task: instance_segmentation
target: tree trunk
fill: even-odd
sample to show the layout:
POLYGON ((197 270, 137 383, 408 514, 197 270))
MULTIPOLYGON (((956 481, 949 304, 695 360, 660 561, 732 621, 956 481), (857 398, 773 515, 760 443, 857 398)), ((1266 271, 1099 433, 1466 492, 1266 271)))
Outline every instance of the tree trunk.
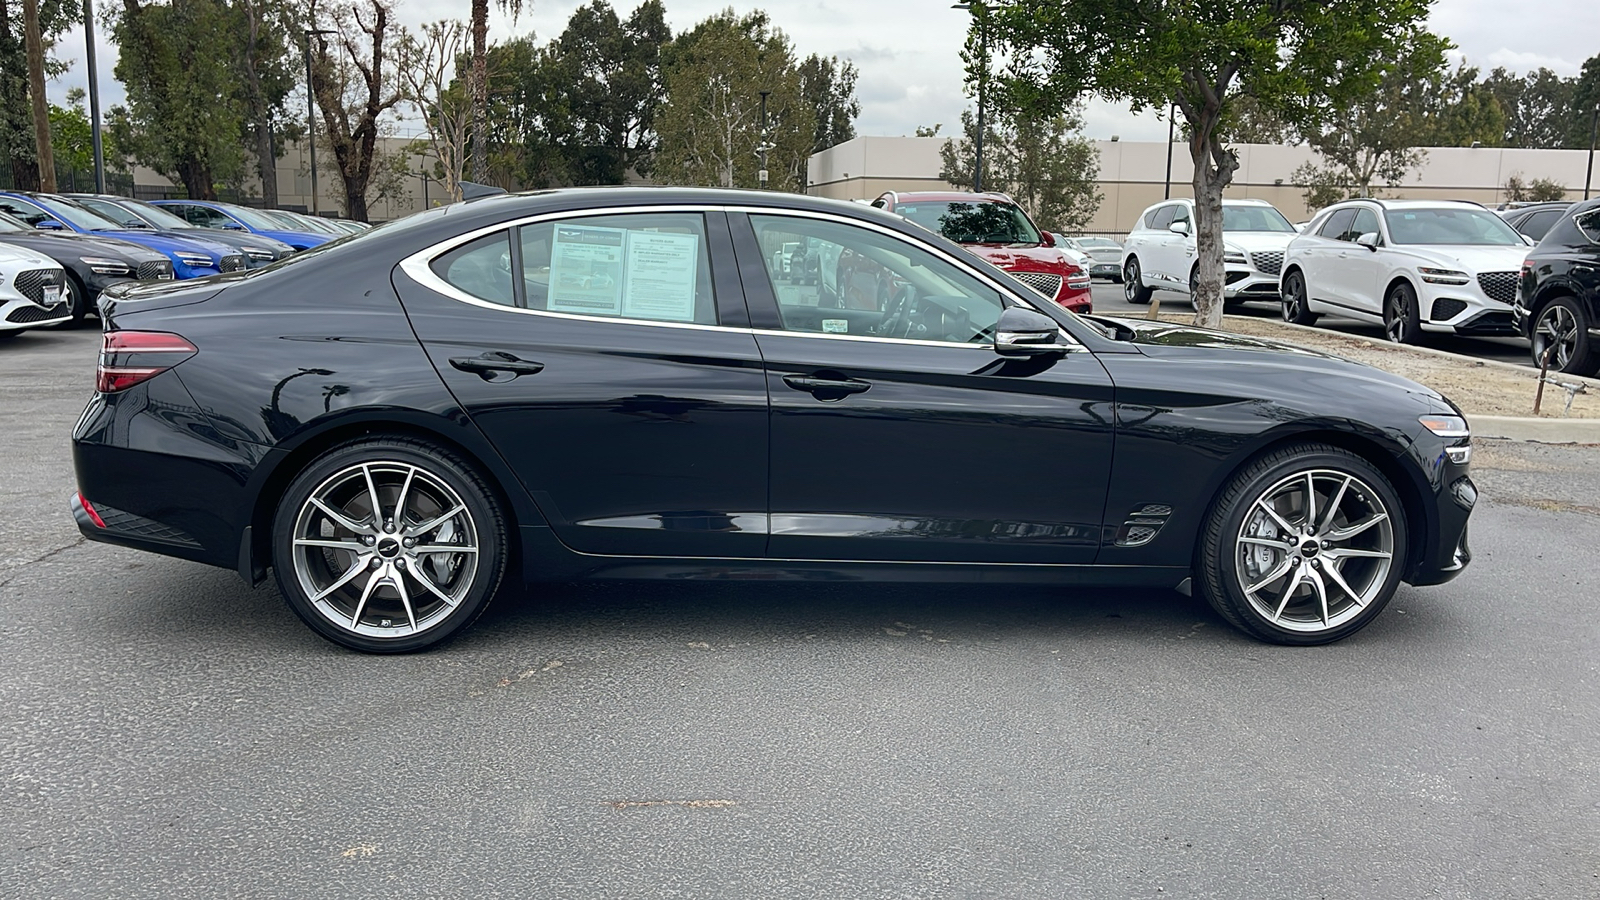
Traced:
POLYGON ((38 0, 24 0, 24 24, 28 78, 36 145, 40 190, 54 193, 57 189, 49 124, 49 112, 44 71, 44 51, 38 9, 38 0))
MULTIPOLYGON (((1215 137, 1209 140, 1191 140, 1190 147, 1194 166, 1193 187, 1195 202, 1196 265, 1198 277, 1193 298, 1195 309, 1194 325, 1212 328, 1221 328, 1224 303, 1223 224, 1222 201, 1224 188, 1231 183, 1233 173, 1238 167, 1237 156, 1223 147, 1215 137)), ((1214 134, 1215 124, 1207 132, 1214 134)))
POLYGON ((487 132, 486 117, 487 95, 487 68, 486 49, 488 0, 472 0, 471 9, 472 52, 471 69, 469 81, 472 109, 471 132, 471 180, 480 183, 487 183, 487 132))
POLYGON ((181 162, 177 168, 177 173, 187 192, 189 199, 200 200, 216 200, 212 174, 207 163, 195 160, 181 162))
POLYGON ((276 208, 279 204, 279 200, 276 179, 275 150, 270 126, 265 120, 259 119, 255 125, 256 146, 255 151, 258 162, 258 168, 264 205, 270 208, 276 208))

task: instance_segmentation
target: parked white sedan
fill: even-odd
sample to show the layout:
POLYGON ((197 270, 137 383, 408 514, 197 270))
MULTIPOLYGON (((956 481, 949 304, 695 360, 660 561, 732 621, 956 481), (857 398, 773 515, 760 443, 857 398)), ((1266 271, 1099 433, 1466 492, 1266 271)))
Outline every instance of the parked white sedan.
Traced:
POLYGON ((63 269, 54 259, 25 247, 0 244, 0 337, 13 335, 29 328, 69 321, 71 317, 70 295, 63 269))
POLYGON ((1399 343, 1417 343, 1425 331, 1491 335, 1516 335, 1510 308, 1516 294, 1520 269, 1530 244, 1494 212, 1470 202, 1361 199, 1343 202, 1322 210, 1305 231, 1290 243, 1282 273, 1282 308, 1284 320, 1309 326, 1323 313, 1383 324, 1387 337, 1399 343))
MULTIPOLYGON (((1148 303, 1154 289, 1165 289, 1193 295, 1197 272, 1193 200, 1177 199, 1155 204, 1145 211, 1123 246, 1121 267, 1125 296, 1129 303, 1148 303)), ((1228 304, 1254 299, 1278 301, 1280 268, 1286 247, 1296 235, 1294 227, 1275 207, 1263 200, 1223 200, 1224 299, 1228 304)))

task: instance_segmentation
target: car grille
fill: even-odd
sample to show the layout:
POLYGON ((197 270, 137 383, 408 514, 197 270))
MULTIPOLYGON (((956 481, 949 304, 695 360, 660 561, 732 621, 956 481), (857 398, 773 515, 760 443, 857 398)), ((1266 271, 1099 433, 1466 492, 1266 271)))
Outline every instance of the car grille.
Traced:
POLYGON ((67 305, 63 303, 58 303, 50 308, 42 308, 38 306, 20 306, 6 317, 6 321, 13 324, 28 324, 61 318, 68 315, 67 305))
POLYGON ((173 276, 172 263, 168 260, 142 262, 138 264, 135 275, 138 280, 172 280, 173 276))
POLYGON ((1441 298, 1434 301, 1432 305, 1430 319, 1437 322, 1447 321, 1455 317, 1467 308, 1467 302, 1453 298, 1441 298))
POLYGON ((1254 266, 1259 271, 1266 274, 1275 275, 1280 273, 1285 253, 1278 251, 1251 253, 1254 266))
POLYGON ((48 269, 38 269, 19 272, 13 280, 16 290, 22 295, 35 303, 43 303, 44 290, 47 285, 61 286, 62 282, 62 275, 60 271, 48 269))
POLYGON ((1481 273, 1477 276, 1479 285, 1485 294, 1492 299, 1505 303, 1510 304, 1515 300, 1518 280, 1519 276, 1517 272, 1489 272, 1481 273))
POLYGON ((247 267, 244 255, 228 255, 220 258, 219 271, 224 273, 242 271, 247 267))
POLYGON ((1036 291, 1051 299, 1055 299, 1059 292, 1063 281, 1062 276, 1054 274, 1027 272, 1011 272, 1012 276, 1036 291))

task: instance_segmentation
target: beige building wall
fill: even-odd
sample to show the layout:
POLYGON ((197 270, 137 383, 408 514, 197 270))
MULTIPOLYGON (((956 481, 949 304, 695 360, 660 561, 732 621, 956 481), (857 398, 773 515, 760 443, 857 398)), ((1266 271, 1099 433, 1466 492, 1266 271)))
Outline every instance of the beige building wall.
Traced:
MULTIPOLYGON (((1425 164, 1402 183, 1385 186, 1381 195, 1393 198, 1470 200, 1493 206, 1505 200, 1504 185, 1515 174, 1525 181, 1547 177, 1567 187, 1567 199, 1580 199, 1588 160, 1588 151, 1429 147, 1425 164)), ((952 187, 937 177, 941 167, 939 150, 948 138, 859 137, 813 156, 808 169, 809 193, 837 199, 872 199, 885 191, 946 190, 952 187)), ((1096 141, 1100 156, 1100 189, 1104 199, 1087 231, 1118 236, 1127 234, 1143 210, 1165 198, 1168 144, 1158 142, 1096 141)), ((1304 204, 1303 189, 1292 183, 1292 172, 1304 163, 1318 161, 1314 150, 1305 146, 1237 145, 1241 165, 1225 195, 1231 198, 1255 198, 1271 202, 1293 221, 1304 221, 1314 213, 1304 204)), ((1185 143, 1172 145, 1170 197, 1191 197, 1192 166, 1185 143)))

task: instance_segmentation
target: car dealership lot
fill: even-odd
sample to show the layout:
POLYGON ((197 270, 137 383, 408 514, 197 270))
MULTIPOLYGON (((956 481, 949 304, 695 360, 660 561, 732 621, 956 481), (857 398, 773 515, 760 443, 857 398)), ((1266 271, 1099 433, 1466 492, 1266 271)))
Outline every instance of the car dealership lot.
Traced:
POLYGON ((498 603, 470 633, 434 653, 386 659, 341 651, 302 628, 272 587, 249 590, 233 573, 80 541, 65 508, 72 487, 67 435, 91 389, 96 333, 32 331, 0 349, 0 445, 6 452, 0 523, 0 657, 1 896, 169 897, 346 895, 611 896, 1590 896, 1600 881, 1594 838, 1600 728, 1592 549, 1600 540, 1600 449, 1481 443, 1474 461, 1483 499, 1472 523, 1476 563, 1451 585, 1401 590, 1387 615, 1342 644, 1303 650, 1265 646, 1233 632, 1200 601, 1169 592, 1069 591, 1054 588, 761 583, 559 586, 498 603))

